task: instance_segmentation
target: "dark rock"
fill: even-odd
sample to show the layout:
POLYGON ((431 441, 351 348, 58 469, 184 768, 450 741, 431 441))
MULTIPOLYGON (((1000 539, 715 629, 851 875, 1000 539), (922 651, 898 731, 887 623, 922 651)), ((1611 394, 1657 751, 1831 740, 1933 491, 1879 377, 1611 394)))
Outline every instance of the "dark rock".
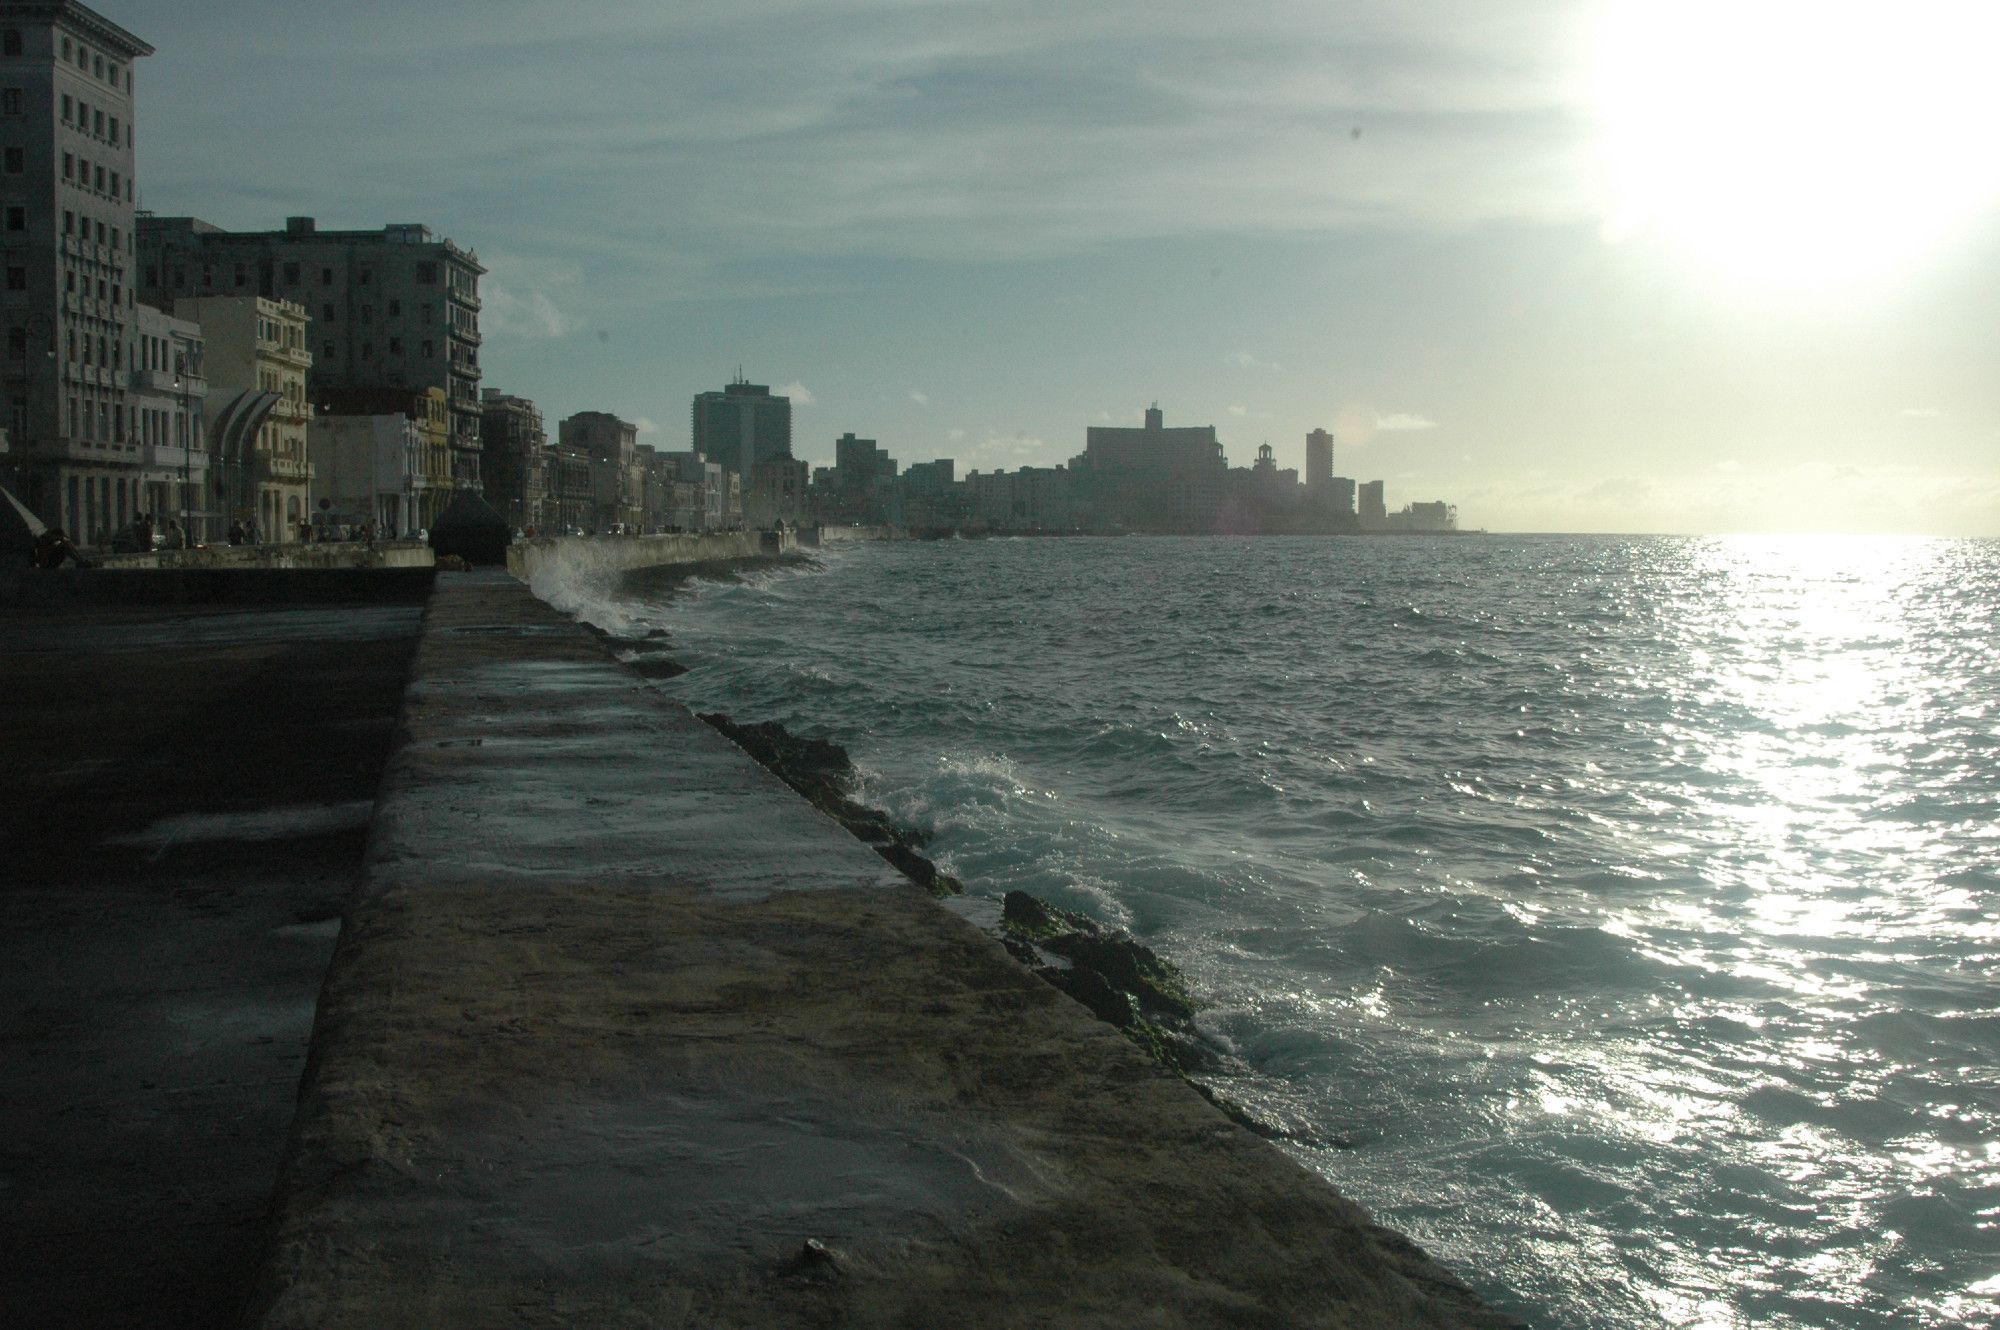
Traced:
POLYGON ((459 491, 429 528, 429 544, 438 557, 456 556, 470 565, 504 565, 513 532, 503 517, 478 494, 470 491, 459 491))
POLYGON ((1041 967, 1036 973, 1081 1003, 1101 1020, 1124 1029, 1132 1027, 1139 1018, 1132 997, 1111 985, 1101 974, 1086 968, 1041 967))
POLYGON ((851 760, 843 747, 826 740, 795 736, 776 722, 738 724, 721 713, 697 713, 699 718, 742 747, 753 758, 934 896, 961 894, 964 886, 918 851, 929 839, 920 831, 895 825, 883 811, 862 805, 848 796, 854 774, 851 760))
POLYGON ((632 669, 643 677, 662 679, 672 679, 687 672, 687 668, 678 662, 663 656, 637 657, 628 663, 632 669))

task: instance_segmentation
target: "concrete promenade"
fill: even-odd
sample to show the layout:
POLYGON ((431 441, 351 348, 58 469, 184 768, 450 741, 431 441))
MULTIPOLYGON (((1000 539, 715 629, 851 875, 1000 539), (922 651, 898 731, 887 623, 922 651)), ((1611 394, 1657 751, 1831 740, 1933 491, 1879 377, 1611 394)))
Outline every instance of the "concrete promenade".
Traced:
POLYGON ((1459 1283, 1011 959, 998 944, 927 898, 742 753, 612 659, 599 642, 501 574, 445 575, 432 598, 369 841, 365 881, 349 908, 325 989, 251 1323, 259 1327, 986 1326, 1469 1326, 1497 1324, 1459 1283))

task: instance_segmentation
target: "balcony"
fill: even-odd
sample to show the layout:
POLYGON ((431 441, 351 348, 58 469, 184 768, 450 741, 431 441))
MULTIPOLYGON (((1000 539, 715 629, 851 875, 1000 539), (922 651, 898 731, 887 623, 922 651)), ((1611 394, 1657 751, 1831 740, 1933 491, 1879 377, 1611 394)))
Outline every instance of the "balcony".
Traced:
MULTIPOLYGON (((180 387, 172 371, 155 369, 141 369, 131 371, 129 387, 130 391, 165 395, 179 395, 180 387)), ((191 389, 190 396, 202 395, 199 390, 191 389)))

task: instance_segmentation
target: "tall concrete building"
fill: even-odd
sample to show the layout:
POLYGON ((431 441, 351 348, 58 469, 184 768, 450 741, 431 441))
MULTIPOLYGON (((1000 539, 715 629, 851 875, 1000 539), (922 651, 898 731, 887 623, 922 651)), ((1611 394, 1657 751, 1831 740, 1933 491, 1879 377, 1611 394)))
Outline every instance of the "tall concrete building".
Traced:
POLYGON ((585 410, 559 422, 559 439, 562 446, 578 449, 590 458, 592 501, 591 527, 602 534, 615 527, 636 528, 643 522, 644 478, 637 461, 637 426, 609 413, 585 410))
POLYGON ((1364 530, 1381 530, 1386 524, 1385 486, 1383 481, 1377 480, 1363 483, 1359 487, 1359 521, 1364 530))
POLYGON ((6 327, 6 357, 0 361, 0 391, 6 398, 5 422, 22 498, 39 516, 84 541, 101 542, 140 511, 148 467, 145 447, 134 438, 129 354, 136 318, 134 283, 134 60, 153 54, 153 47, 75 0, 0 1, 0 250, 0 321, 6 327))
POLYGON ((524 530, 539 524, 545 499, 547 435, 543 415, 533 401, 488 388, 482 392, 484 467, 483 477, 487 501, 515 528, 524 530))
POLYGON ((748 383, 740 376, 721 391, 698 393, 692 403, 691 449, 744 478, 750 477, 759 461, 791 457, 791 399, 771 393, 768 386, 748 383))
POLYGON ((1322 428, 1316 428, 1306 436, 1306 465, 1304 482, 1312 502, 1322 504, 1330 491, 1330 483, 1333 477, 1333 436, 1322 428))
POLYGON ((312 217, 290 217, 281 231, 231 233, 193 217, 141 218, 137 229, 140 297, 171 311, 176 298, 253 295, 299 303, 312 319, 310 397, 323 405, 335 389, 442 389, 448 409, 452 485, 460 489, 481 489, 479 278, 485 271, 475 254, 415 223, 395 224, 372 230, 320 231, 312 217))

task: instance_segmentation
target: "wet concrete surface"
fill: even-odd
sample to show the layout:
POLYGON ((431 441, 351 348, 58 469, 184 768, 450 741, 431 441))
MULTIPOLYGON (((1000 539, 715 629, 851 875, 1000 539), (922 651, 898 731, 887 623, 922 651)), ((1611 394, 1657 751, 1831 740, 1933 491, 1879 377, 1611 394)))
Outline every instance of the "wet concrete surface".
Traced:
POLYGON ((423 605, 96 607, 0 610, 0 754, 0 1034, 0 1325, 12 1327, 212 1327, 232 1324, 263 1248, 269 1197, 291 1121, 316 998, 361 861, 376 785, 391 742, 423 605))
POLYGON ((504 578, 440 580, 405 699, 404 740, 384 773, 367 865, 325 986, 251 1324, 270 1330, 717 1326, 1488 1327, 1500 1324, 1460 1282, 1013 960, 997 942, 928 897, 722 737, 611 659, 601 644, 504 578))

